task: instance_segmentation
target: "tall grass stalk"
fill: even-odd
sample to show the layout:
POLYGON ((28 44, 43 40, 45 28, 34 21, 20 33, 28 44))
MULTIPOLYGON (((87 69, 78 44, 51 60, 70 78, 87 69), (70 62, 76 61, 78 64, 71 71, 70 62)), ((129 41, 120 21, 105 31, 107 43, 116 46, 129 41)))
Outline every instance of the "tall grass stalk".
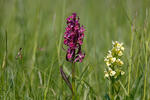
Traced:
POLYGON ((46 100, 47 94, 49 88, 49 84, 51 80, 51 76, 53 68, 54 60, 54 56, 51 64, 52 65, 48 67, 50 67, 48 78, 48 79, 45 91, 44 92, 44 100, 46 100))
POLYGON ((133 51, 133 47, 134 35, 134 23, 131 27, 131 41, 130 52, 129 59, 129 63, 128 74, 129 72, 128 79, 128 94, 130 94, 130 86, 131 74, 132 60, 133 51))
MULTIPOLYGON (((147 39, 145 42, 145 69, 144 73, 145 71, 144 82, 144 88, 143 92, 144 90, 143 100, 145 100, 146 96, 146 92, 147 82, 147 70, 148 62, 147 64, 148 60, 148 56, 147 58, 148 52, 148 44, 149 46, 148 41, 147 39)), ((148 23, 147 24, 148 19, 147 21, 148 15, 148 9, 146 9, 146 17, 144 25, 144 29, 145 37, 146 38, 147 29, 148 23)))
POLYGON ((73 91, 72 96, 72 100, 76 100, 75 97, 76 97, 76 93, 75 82, 75 63, 72 63, 72 87, 73 91))
POLYGON ((8 53, 7 44, 8 44, 7 41, 7 31, 5 31, 5 52, 2 65, 2 69, 6 66, 7 68, 7 51, 8 53))
POLYGON ((147 62, 147 58, 148 46, 148 41, 146 41, 145 44, 146 49, 145 52, 145 72, 144 85, 144 91, 143 100, 145 100, 146 92, 147 80, 147 66, 148 66, 147 62))
POLYGON ((119 79, 119 83, 123 89, 125 94, 128 96, 128 93, 126 89, 120 80, 119 79))

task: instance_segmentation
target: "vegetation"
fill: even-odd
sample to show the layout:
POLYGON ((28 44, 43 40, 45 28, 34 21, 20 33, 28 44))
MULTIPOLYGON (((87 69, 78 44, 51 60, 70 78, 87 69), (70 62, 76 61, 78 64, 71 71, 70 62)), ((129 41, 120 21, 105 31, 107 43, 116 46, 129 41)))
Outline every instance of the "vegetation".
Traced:
POLYGON ((103 58, 106 57, 108 52, 106 52, 112 48, 112 41, 118 41, 123 43, 124 49, 123 55, 121 59, 123 62, 122 69, 125 73, 121 77, 117 90, 119 87, 119 97, 115 99, 126 100, 150 100, 150 23, 150 0, 0 0, 0 99, 3 100, 70 100, 72 97, 72 93, 60 74, 60 67, 62 66, 65 73, 71 82, 71 78, 72 64, 66 61, 66 53, 63 49, 64 44, 63 43, 66 24, 66 18, 75 12, 80 18, 80 23, 85 26, 84 39, 82 47, 82 51, 85 52, 85 57, 82 63, 75 63, 75 79, 77 100, 110 100, 109 91, 109 80, 104 78, 105 74, 106 65, 103 58))

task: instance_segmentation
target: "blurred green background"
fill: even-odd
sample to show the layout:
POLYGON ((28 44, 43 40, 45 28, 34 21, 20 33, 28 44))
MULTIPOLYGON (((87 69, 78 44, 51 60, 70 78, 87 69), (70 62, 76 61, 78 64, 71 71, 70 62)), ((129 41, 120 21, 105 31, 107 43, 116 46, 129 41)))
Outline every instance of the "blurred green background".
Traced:
POLYGON ((125 76, 123 76, 121 80, 126 89, 130 91, 128 98, 122 89, 120 89, 120 96, 121 100, 150 100, 150 42, 150 30, 149 26, 150 18, 149 14, 150 12, 150 0, 0 0, 0 99, 3 100, 64 100, 70 100, 71 92, 65 83, 62 79, 58 68, 62 65, 66 74, 71 75, 71 64, 65 60, 66 52, 62 49, 63 43, 63 35, 65 31, 66 23, 66 18, 75 11, 80 18, 80 23, 85 26, 86 31, 83 46, 83 50, 86 54, 84 61, 76 64, 76 81, 78 100, 107 100, 109 89, 108 84, 108 80, 104 78, 104 70, 105 68, 104 57, 109 49, 111 49, 111 42, 116 40, 124 43, 125 49, 124 57, 123 58, 124 64, 123 68, 125 72, 125 76), (16 57, 19 51, 19 48, 22 48, 22 59, 16 57), (131 77, 129 80, 129 72, 131 77))

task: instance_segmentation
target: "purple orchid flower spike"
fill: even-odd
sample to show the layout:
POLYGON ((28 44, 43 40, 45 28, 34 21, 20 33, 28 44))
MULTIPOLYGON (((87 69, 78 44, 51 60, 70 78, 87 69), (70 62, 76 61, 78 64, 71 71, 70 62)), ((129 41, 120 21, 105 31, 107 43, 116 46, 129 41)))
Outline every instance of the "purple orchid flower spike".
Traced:
POLYGON ((66 60, 73 63, 78 62, 82 62, 83 58, 84 60, 85 54, 86 53, 82 53, 81 48, 82 43, 83 45, 84 34, 84 30, 85 32, 84 26, 80 26, 79 19, 79 17, 75 14, 77 13, 74 13, 66 19, 67 21, 67 25, 66 30, 64 34, 64 43, 67 47, 68 46, 66 57, 66 60))
POLYGON ((64 43, 68 48, 64 51, 68 52, 66 54, 66 60, 72 63, 72 85, 70 82, 63 70, 61 66, 60 69, 60 71, 63 79, 71 90, 72 92, 72 100, 76 100, 75 95, 76 95, 75 80, 75 62, 82 62, 85 56, 85 53, 82 52, 81 47, 83 43, 84 35, 84 30, 85 32, 84 26, 80 26, 79 19, 79 17, 75 14, 77 13, 74 13, 65 20, 67 20, 66 24, 67 22, 67 27, 64 29, 66 30, 64 34, 64 43))

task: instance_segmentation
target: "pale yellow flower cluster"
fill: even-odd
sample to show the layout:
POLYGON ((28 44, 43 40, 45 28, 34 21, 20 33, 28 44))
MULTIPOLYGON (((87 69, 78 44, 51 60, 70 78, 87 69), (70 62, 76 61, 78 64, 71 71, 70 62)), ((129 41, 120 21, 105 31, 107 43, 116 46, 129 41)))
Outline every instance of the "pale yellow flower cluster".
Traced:
POLYGON ((107 55, 104 59, 104 60, 107 66, 107 69, 104 71, 106 79, 107 78, 112 77, 116 78, 120 75, 124 75, 125 73, 125 72, 121 70, 121 66, 124 64, 122 60, 120 58, 122 57, 124 50, 123 43, 120 43, 117 41, 113 42, 112 41, 112 45, 113 47, 110 51, 109 50, 107 55))

